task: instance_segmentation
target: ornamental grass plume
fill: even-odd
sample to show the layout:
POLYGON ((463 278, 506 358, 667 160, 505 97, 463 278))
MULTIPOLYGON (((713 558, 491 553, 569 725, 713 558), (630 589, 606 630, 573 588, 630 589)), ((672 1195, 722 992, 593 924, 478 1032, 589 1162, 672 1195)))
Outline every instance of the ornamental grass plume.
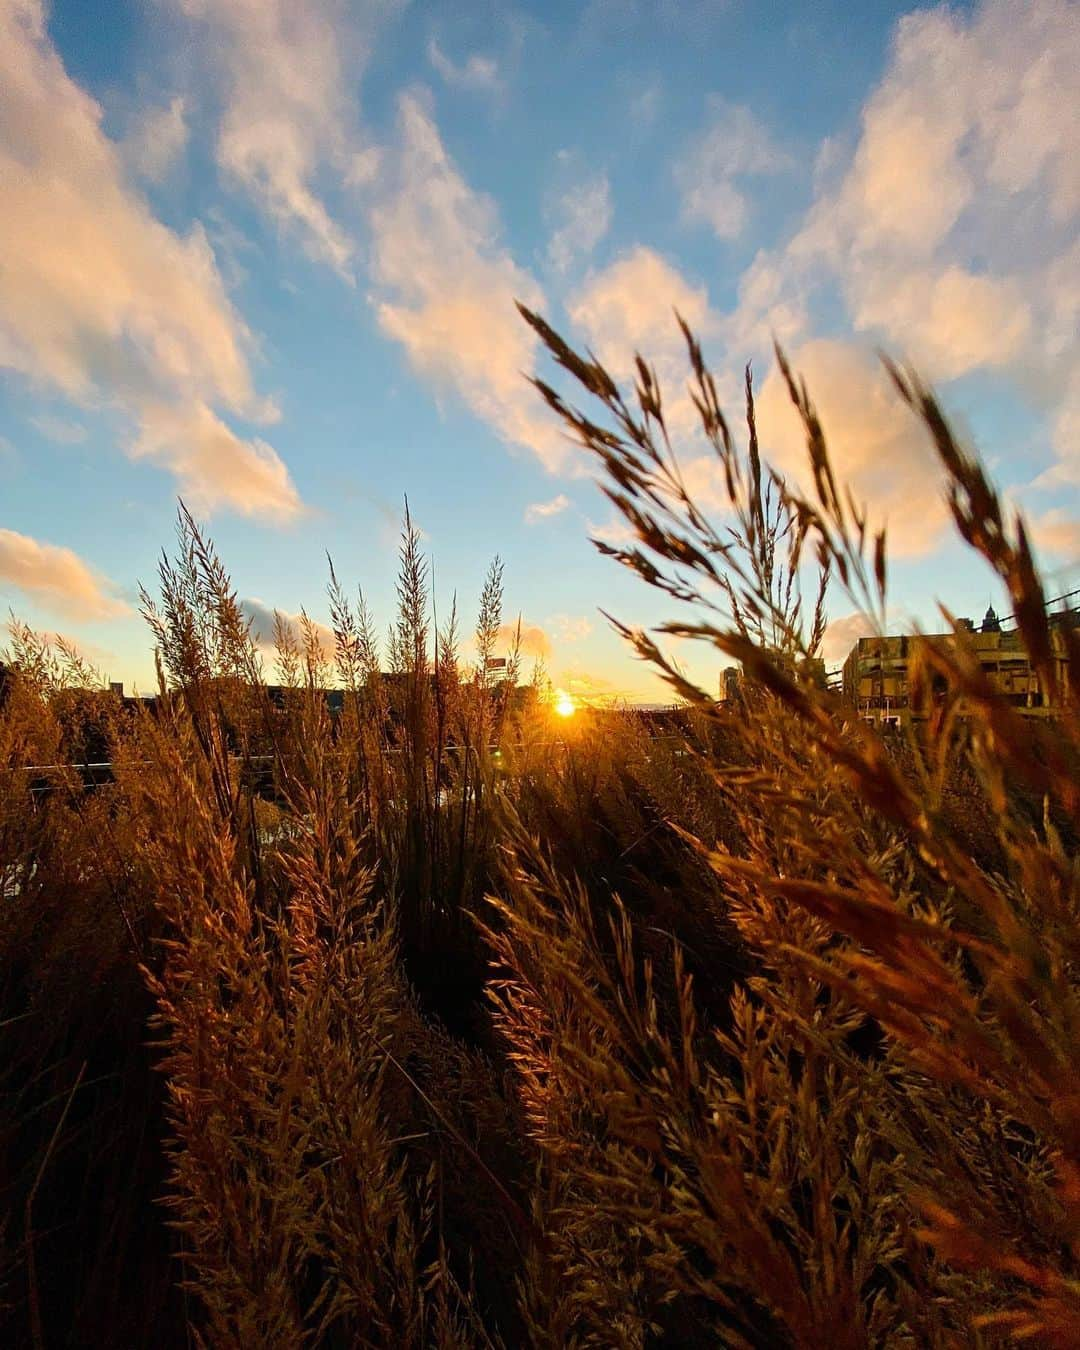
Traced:
MULTIPOLYGON (((938 452, 955 528, 1007 588, 1025 648, 1056 716, 1033 723, 989 683, 958 623, 951 642, 926 643, 913 679, 916 702, 940 688, 931 717, 912 725, 899 752, 808 676, 823 633, 823 600, 830 577, 867 613, 885 616, 888 541, 834 476, 825 435, 808 394, 779 350, 776 355, 805 432, 812 490, 805 496, 759 465, 752 388, 747 372, 748 455, 738 456, 698 344, 685 326, 692 396, 726 482, 733 523, 716 530, 685 493, 671 449, 658 382, 640 357, 632 404, 596 363, 574 352, 538 316, 523 312, 557 361, 600 408, 587 416, 539 381, 540 393, 602 465, 607 493, 635 531, 636 544, 607 552, 690 611, 661 632, 696 641, 742 663, 748 694, 737 716, 742 762, 712 757, 717 790, 729 800, 739 826, 733 837, 695 840, 726 889, 730 916, 762 965, 732 996, 734 1035, 714 1030, 704 1062, 695 1055, 689 991, 677 985, 678 1037, 654 1014, 648 969, 618 945, 623 994, 607 985, 608 1035, 622 1029, 627 1060, 648 1050, 649 1067, 612 1087, 619 1111, 605 1120, 618 1165, 589 1172, 592 1186, 650 1233, 650 1263, 702 1290, 704 1252, 710 1297, 728 1313, 735 1291, 763 1304, 794 1343, 812 1345, 850 1333, 856 1343, 911 1336, 918 1344, 1001 1334, 1064 1347, 1080 1339, 1076 1270, 1079 1067, 1076 1028, 1077 633, 1067 617, 1050 614, 1021 517, 1008 518, 978 462, 958 446, 935 399, 914 374, 888 366, 898 393, 921 418, 938 452), (945 797, 960 775, 988 838, 977 851, 957 829, 945 797), (651 1223, 628 1197, 657 1172, 665 1180, 651 1223), (811 623, 804 627, 799 579, 810 561, 818 573, 811 623), (769 1089, 759 1075, 762 1058, 779 1077, 769 1089), (684 1085, 682 1109, 671 1113, 675 1084, 684 1085), (642 1129, 650 1095, 661 1105, 642 1129)), ((651 636, 622 631, 686 698, 707 710, 712 702, 674 667, 651 636)), ((546 912, 572 929, 578 912, 569 903, 546 912)), ((501 908, 509 935, 522 928, 521 907, 501 908)), ((603 988, 595 961, 580 989, 603 988)))
POLYGON ((639 356, 632 390, 526 310, 525 316, 585 403, 538 382, 539 393, 589 453, 634 542, 597 545, 680 611, 652 633, 616 625, 681 699, 677 711, 583 710, 565 725, 520 678, 520 624, 506 661, 502 563, 483 582, 470 660, 457 600, 442 606, 416 524, 406 512, 389 639, 330 564, 329 626, 277 619, 273 652, 257 643, 222 561, 196 520, 181 507, 177 545, 142 601, 159 663, 154 703, 120 701, 74 653, 16 624, 0 678, 0 1318, 7 1344, 273 1346, 983 1347, 1079 1344, 1080 1070, 1077 1060, 1077 634, 1047 604, 1026 534, 915 374, 888 367, 936 447, 955 529, 1005 588, 1051 716, 1026 717, 988 680, 964 631, 912 641, 910 723, 885 734, 821 680, 820 652, 830 597, 840 591, 883 629, 888 597, 888 539, 838 478, 811 398, 781 352, 777 360, 806 434, 806 491, 768 468, 747 374, 744 441, 732 432, 698 342, 685 326, 689 390, 729 508, 714 522, 686 486, 655 373, 639 356), (734 698, 719 706, 665 652, 672 637, 741 667, 734 698))

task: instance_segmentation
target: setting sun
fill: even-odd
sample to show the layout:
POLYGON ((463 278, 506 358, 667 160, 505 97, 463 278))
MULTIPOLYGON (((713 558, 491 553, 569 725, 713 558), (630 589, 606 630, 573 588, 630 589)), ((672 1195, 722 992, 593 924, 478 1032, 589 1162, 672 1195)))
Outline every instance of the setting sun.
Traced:
POLYGON ((562 690, 557 690, 553 708, 556 714, 563 718, 568 718, 574 715, 577 709, 576 705, 572 697, 562 690))

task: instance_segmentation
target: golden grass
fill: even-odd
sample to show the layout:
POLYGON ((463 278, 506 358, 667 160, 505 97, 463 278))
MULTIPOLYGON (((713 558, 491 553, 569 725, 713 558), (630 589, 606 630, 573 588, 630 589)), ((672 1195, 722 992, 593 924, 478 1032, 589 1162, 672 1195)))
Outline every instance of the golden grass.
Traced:
POLYGON ((657 635, 623 631, 688 705, 663 738, 633 713, 576 716, 561 731, 541 699, 512 699, 487 666, 502 619, 502 567, 493 564, 480 595, 475 668, 462 664, 456 607, 438 623, 418 534, 406 516, 395 621, 383 652, 363 598, 354 604, 331 569, 332 654, 312 625, 278 631, 274 698, 222 562, 187 512, 145 610, 160 661, 158 709, 132 713, 90 684, 78 660, 16 627, 0 717, 1 1030, 5 1089, 0 1106, 0 1312, 11 1344, 279 1346, 972 1346, 1080 1343, 1080 1072, 1077 1030, 1077 686, 1055 658, 1051 622, 1025 534, 914 376, 892 372, 937 447, 958 532, 1008 588, 1025 642, 1061 715, 1034 728, 987 686, 962 642, 926 648, 924 680, 947 691, 922 727, 887 745, 811 677, 831 585, 880 618, 886 611, 888 546, 835 477, 809 395, 780 357, 806 431, 812 493, 800 496, 762 463, 747 379, 747 448, 736 445, 696 340, 686 331, 691 390, 731 498, 726 524, 710 523, 686 491, 667 435, 661 388, 642 359, 632 393, 525 313, 590 410, 543 384, 539 392, 593 455, 637 542, 607 552, 686 611, 657 635), (663 632, 703 643, 745 670, 738 703, 719 709, 664 657, 663 632), (70 767, 25 774, 20 766, 77 764, 105 743, 116 780, 89 794, 70 767), (342 711, 331 717, 321 690, 342 689, 342 711))

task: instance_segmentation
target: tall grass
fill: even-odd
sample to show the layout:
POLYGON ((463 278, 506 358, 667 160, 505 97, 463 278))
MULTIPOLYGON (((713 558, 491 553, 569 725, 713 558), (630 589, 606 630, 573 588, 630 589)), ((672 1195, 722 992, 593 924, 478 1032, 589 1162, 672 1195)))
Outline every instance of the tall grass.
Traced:
POLYGON ((685 707, 663 730, 633 711, 581 715, 557 731, 537 681, 521 695, 517 651, 503 681, 490 666, 503 620, 499 561, 482 584, 469 663, 456 602, 439 610, 417 530, 405 515, 395 617, 382 644, 371 611, 330 570, 331 651, 315 624, 278 625, 271 678, 215 549, 188 512, 144 607, 160 666, 156 710, 129 710, 94 684, 75 657, 15 628, 0 720, 2 1050, 0 1303, 10 1343, 111 1345, 616 1346, 1074 1346, 1080 1339, 1077 1006, 1077 638, 1049 616, 1026 535, 914 375, 892 373, 937 448, 957 531, 1009 590, 1026 645, 1061 713, 1050 726, 1026 721, 988 686, 964 640, 923 646, 915 684, 929 717, 887 743, 814 678, 831 589, 884 616, 889 545, 838 481, 808 392, 779 358, 806 433, 811 493, 799 493, 762 462, 748 377, 745 445, 732 434, 695 337, 686 330, 690 390, 730 500, 722 521, 711 522, 683 485, 656 376, 640 357, 632 391, 525 312, 583 403, 541 384, 538 391, 587 450, 637 542, 603 550, 684 611, 658 634, 623 628, 627 642, 668 680, 685 707), (665 634, 698 643, 744 671, 737 701, 720 708, 663 653, 665 634), (75 769, 101 744, 114 780, 88 793, 75 769))

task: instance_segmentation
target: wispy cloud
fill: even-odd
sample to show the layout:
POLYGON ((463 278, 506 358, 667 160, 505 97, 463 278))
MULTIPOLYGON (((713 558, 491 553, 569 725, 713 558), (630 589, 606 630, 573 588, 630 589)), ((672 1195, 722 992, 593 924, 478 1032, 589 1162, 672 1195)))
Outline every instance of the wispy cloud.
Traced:
POLYGON ((370 177, 370 147, 361 139, 352 89, 364 67, 381 20, 396 7, 387 0, 369 0, 352 13, 338 0, 169 0, 183 13, 208 25, 225 101, 216 148, 219 164, 280 226, 297 232, 308 255, 333 267, 344 277, 351 278, 356 243, 326 202, 323 173, 329 170, 339 183, 362 181, 370 177))
POLYGON ((617 705, 625 700, 626 692, 616 687, 612 681, 591 671, 586 671, 577 665, 564 670, 561 678, 564 686, 577 702, 586 706, 603 707, 617 705))
POLYGON ((62 445, 75 445, 85 441, 88 434, 86 428, 80 423, 45 413, 31 418, 31 424, 49 440, 62 445))
POLYGON ((419 97, 407 94, 400 101, 399 142, 372 213, 372 273, 376 286, 376 312, 383 331, 403 345, 416 372, 453 391, 506 442, 531 448, 550 470, 564 467, 574 451, 542 413, 537 396, 521 376, 534 370, 537 341, 515 310, 515 299, 540 309, 545 301, 539 286, 499 241, 499 218, 494 203, 468 186, 447 153, 431 115, 419 97))
POLYGON ((589 617, 581 615, 555 614, 550 621, 555 630, 555 640, 561 645, 567 645, 582 641, 591 635, 594 626, 592 621, 589 617))
POLYGON ((749 108, 714 97, 710 101, 709 120, 704 131, 674 165, 674 178, 681 195, 683 216, 689 222, 709 225, 721 239, 737 238, 746 224, 749 208, 744 186, 747 177, 775 174, 791 166, 791 157, 777 145, 768 131, 755 117, 749 108))
MULTIPOLYGON (((640 246, 591 278, 566 302, 572 321, 603 364, 618 381, 630 382, 635 376, 634 354, 640 351, 656 374, 663 397, 666 424, 680 442, 679 467, 686 487, 704 509, 721 513, 729 507, 723 472, 717 458, 704 441, 700 416, 690 395, 687 345, 675 317, 678 313, 707 347, 724 332, 724 321, 711 307, 706 289, 689 281, 674 265, 649 248, 640 246)), ((716 378, 721 401, 730 406, 740 398, 740 385, 733 372, 717 371, 716 378)), ((613 526, 591 527, 593 537, 621 546, 629 537, 619 521, 613 526)))
MULTIPOLYGON (((160 461, 182 463, 190 454, 184 444, 166 445, 159 436, 165 407, 179 435, 206 419, 201 410, 215 406, 255 420, 266 417, 269 405, 255 396, 245 355, 248 332, 228 299, 204 232, 197 226, 184 238, 154 218, 145 199, 128 184, 118 147, 103 134, 100 106, 71 80, 49 40, 41 0, 0 3, 0 175, 5 187, 0 223, 0 364, 54 388, 77 403, 117 405, 132 416, 142 435, 157 436, 160 461)), ((251 510, 251 498, 281 517, 296 513, 300 502, 283 463, 269 446, 246 442, 231 432, 215 439, 215 454, 197 455, 197 474, 186 481, 204 496, 232 509, 251 510), (267 495, 265 466, 271 466, 277 492, 267 495)))
POLYGON ((164 180, 187 146, 189 131, 186 115, 186 102, 182 96, 176 96, 166 105, 144 109, 122 145, 128 162, 138 175, 156 183, 164 180))
POLYGON ((651 128, 657 121, 663 102, 664 94, 663 85, 658 77, 653 77, 641 85, 636 79, 628 97, 629 115, 634 123, 643 128, 651 128))
POLYGON ((555 516, 565 511, 570 506, 570 499, 564 494, 560 494, 546 502, 533 503, 527 506, 524 515, 524 520, 527 525, 532 525, 555 516))
POLYGON ((566 273, 575 263, 587 259, 610 229, 613 213, 610 186, 607 176, 601 173, 579 181, 557 196, 549 211, 555 225, 548 245, 548 261, 557 272, 566 273))
POLYGON ((493 57, 473 52, 461 62, 456 62, 445 53, 436 39, 432 37, 428 42, 427 55, 431 66, 450 87, 467 91, 498 95, 503 92, 504 86, 498 63, 493 57))
POLYGON ((93 571, 90 566, 71 549, 43 542, 8 529, 0 528, 0 580, 46 608, 76 620, 108 619, 128 614, 131 608, 117 596, 114 584, 93 571))

